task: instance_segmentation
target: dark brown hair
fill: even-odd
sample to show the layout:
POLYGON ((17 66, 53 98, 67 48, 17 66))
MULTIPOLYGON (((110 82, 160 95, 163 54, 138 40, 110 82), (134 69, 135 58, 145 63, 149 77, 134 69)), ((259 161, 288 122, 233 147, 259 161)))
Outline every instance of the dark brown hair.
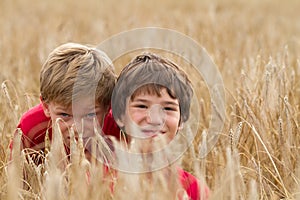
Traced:
POLYGON ((190 112, 190 107, 191 99, 193 95, 193 91, 191 83, 186 73, 174 63, 168 60, 151 53, 147 53, 138 56, 127 65, 124 68, 119 75, 112 97, 112 109, 115 120, 120 120, 125 113, 127 100, 134 97, 135 95, 143 90, 148 93, 155 93, 159 96, 162 88, 166 88, 171 98, 178 99, 180 108, 181 122, 185 122, 188 120, 190 112))

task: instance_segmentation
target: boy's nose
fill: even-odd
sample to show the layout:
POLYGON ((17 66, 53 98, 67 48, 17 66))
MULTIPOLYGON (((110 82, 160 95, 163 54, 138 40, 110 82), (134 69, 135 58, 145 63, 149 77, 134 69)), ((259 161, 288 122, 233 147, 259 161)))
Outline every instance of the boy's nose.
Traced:
POLYGON ((81 122, 80 120, 76 118, 76 120, 73 116, 73 118, 67 121, 66 123, 70 131, 71 128, 73 128, 75 134, 77 134, 81 129, 81 122))
POLYGON ((68 120, 64 120, 64 124, 69 128, 70 128, 75 125, 75 122, 73 118, 72 118, 68 120))
POLYGON ((77 119, 73 120, 73 123, 74 131, 77 133, 81 131, 82 131, 83 121, 83 120, 79 118, 75 118, 77 119))
POLYGON ((151 123, 153 125, 163 125, 165 122, 166 118, 166 114, 162 106, 158 104, 154 104, 156 105, 152 105, 148 111, 148 115, 149 123, 151 123))

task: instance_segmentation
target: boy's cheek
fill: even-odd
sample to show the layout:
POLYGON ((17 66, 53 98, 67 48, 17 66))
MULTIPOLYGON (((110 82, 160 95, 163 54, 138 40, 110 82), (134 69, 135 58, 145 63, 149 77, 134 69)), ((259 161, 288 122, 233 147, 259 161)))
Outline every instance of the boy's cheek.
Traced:
POLYGON ((77 126, 80 128, 81 131, 83 129, 84 131, 88 130, 91 131, 89 130, 94 130, 95 125, 96 127, 100 127, 100 123, 97 121, 95 121, 95 124, 93 119, 91 120, 86 120, 82 121, 82 123, 77 126))

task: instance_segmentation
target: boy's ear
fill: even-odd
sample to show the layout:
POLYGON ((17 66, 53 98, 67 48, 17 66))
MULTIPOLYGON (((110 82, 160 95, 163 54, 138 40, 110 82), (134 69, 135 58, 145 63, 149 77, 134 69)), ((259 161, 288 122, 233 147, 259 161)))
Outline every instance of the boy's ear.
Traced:
POLYGON ((178 130, 182 130, 184 126, 184 123, 182 122, 180 122, 178 126, 178 130))
POLYGON ((41 96, 40 95, 40 100, 42 104, 42 107, 44 112, 47 117, 50 117, 49 105, 45 102, 41 96))
POLYGON ((117 119, 115 120, 117 124, 119 127, 120 128, 124 127, 125 125, 123 121, 123 117, 121 116, 122 119, 117 119))

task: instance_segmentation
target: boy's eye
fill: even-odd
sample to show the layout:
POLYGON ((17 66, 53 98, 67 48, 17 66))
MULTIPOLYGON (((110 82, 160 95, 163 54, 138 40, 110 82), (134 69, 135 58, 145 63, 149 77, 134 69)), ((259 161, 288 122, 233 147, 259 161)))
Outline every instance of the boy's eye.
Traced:
POLYGON ((90 113, 89 113, 85 116, 88 118, 94 118, 97 114, 94 112, 90 113))
POLYGON ((169 107, 164 107, 163 109, 168 111, 169 110, 175 110, 173 108, 169 107))
POLYGON ((70 115, 66 113, 60 113, 59 115, 65 118, 68 117, 70 117, 70 115))
POLYGON ((177 111, 179 109, 176 107, 164 107, 163 109, 166 111, 177 111))
POLYGON ((147 109, 148 107, 146 105, 142 104, 137 104, 139 105, 135 105, 136 108, 147 109))

